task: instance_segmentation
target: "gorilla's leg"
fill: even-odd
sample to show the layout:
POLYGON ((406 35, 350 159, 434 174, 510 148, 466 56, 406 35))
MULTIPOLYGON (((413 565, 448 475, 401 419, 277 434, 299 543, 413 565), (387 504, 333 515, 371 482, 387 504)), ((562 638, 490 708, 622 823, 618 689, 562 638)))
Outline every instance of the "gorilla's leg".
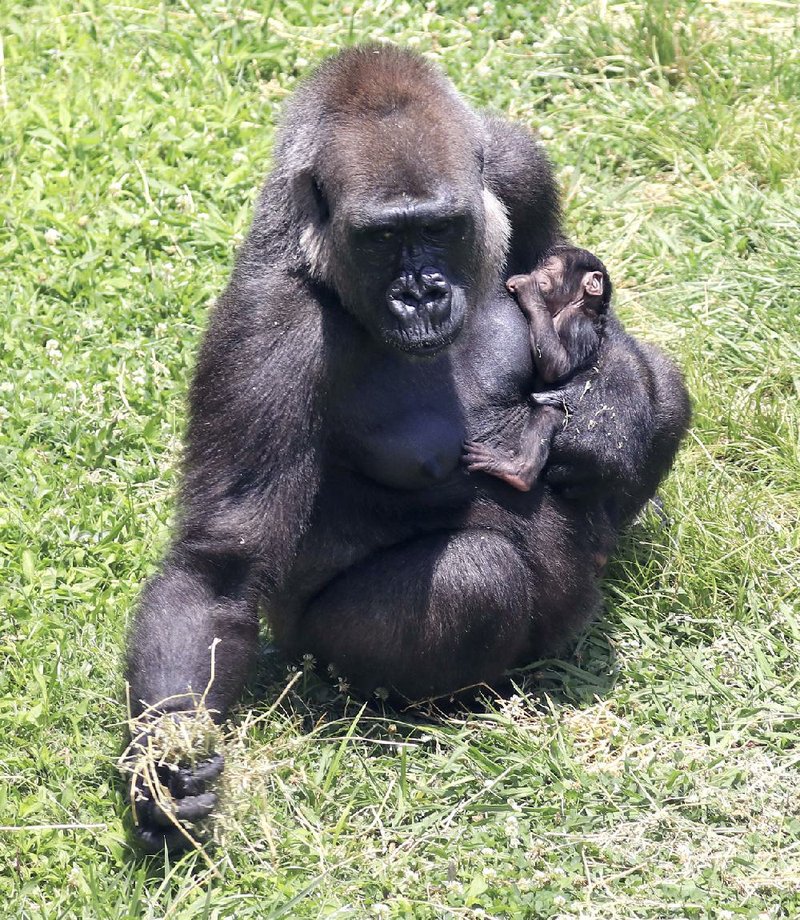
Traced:
POLYGON ((365 692, 383 686, 409 699, 419 699, 484 682, 490 683, 528 656, 557 653, 596 611, 598 595, 587 547, 577 546, 585 537, 572 535, 558 513, 548 506, 537 519, 538 527, 527 534, 502 535, 494 530, 467 530, 427 536, 381 551, 337 577, 306 609, 293 652, 311 652, 321 661, 334 663, 348 679, 365 692), (574 551, 575 557, 567 567, 564 560, 574 551))
POLYGON ((530 615, 530 573, 512 544, 500 535, 487 531, 463 531, 426 537, 382 551, 338 576, 308 607, 299 631, 297 652, 311 652, 322 661, 334 663, 345 677, 365 692, 382 686, 410 699, 418 699, 495 679, 518 660, 526 648, 528 631, 524 623, 530 615))

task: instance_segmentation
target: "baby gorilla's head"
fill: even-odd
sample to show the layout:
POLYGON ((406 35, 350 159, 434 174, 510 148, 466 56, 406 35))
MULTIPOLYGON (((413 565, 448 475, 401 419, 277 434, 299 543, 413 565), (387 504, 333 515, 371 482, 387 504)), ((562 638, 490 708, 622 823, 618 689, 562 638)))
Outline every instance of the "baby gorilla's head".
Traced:
POLYGON ((594 316, 607 312, 610 302, 612 286, 608 273, 603 263, 591 252, 576 247, 562 246, 550 250, 541 263, 532 273, 541 294, 550 312, 555 314, 569 306, 577 306, 594 316))

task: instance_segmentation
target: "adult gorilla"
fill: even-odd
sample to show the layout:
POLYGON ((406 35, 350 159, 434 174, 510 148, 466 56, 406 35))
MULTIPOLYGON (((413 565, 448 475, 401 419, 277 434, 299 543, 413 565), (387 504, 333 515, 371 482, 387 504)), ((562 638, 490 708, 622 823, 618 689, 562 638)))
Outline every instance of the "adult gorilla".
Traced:
MULTIPOLYGON (((677 372, 653 351, 652 401, 617 413, 589 447, 568 428, 556 439, 545 480, 524 495, 485 475, 469 476, 459 461, 464 439, 520 430, 534 382, 525 319, 502 285, 508 273, 529 269, 559 234, 558 203, 550 168, 540 149, 523 130, 472 112, 443 75, 420 57, 393 47, 372 46, 349 50, 326 62, 295 96, 287 112, 270 175, 229 284, 214 312, 195 373, 177 536, 162 569, 145 590, 130 637, 128 673, 136 712, 169 697, 161 709, 185 709, 208 684, 215 639, 215 676, 205 702, 222 717, 240 692, 258 644, 258 602, 264 605, 276 642, 290 654, 310 652, 367 691, 381 685, 411 699, 498 679, 504 670, 533 657, 558 651, 597 608, 598 594, 592 559, 597 547, 614 541, 594 522, 626 519, 649 498, 672 459, 685 422, 685 397, 677 372)), ((199 779, 178 775, 176 816, 191 820, 209 812, 214 796, 200 794, 213 765, 199 779)), ((151 801, 137 806, 143 843, 152 848, 181 841, 151 801)), ((590 419, 599 407, 588 399, 583 410, 590 419)))

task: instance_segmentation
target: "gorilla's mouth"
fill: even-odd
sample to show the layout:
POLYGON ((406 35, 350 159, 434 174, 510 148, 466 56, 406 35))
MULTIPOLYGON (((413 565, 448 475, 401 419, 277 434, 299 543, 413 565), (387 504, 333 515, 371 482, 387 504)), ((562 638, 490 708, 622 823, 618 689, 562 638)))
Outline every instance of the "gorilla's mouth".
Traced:
POLYGON ((451 324, 435 333, 428 333, 422 332, 416 334, 403 330, 390 330, 386 336, 387 343, 396 348, 406 353, 421 356, 435 355, 451 344, 460 332, 461 323, 456 325, 451 324))
POLYGON ((464 297, 455 296, 451 285, 440 272, 430 269, 424 269, 419 272, 404 272, 390 287, 387 293, 387 305, 394 320, 393 328, 388 329, 386 336, 388 343, 407 353, 422 355, 434 354, 451 344, 460 331, 464 320, 464 297))

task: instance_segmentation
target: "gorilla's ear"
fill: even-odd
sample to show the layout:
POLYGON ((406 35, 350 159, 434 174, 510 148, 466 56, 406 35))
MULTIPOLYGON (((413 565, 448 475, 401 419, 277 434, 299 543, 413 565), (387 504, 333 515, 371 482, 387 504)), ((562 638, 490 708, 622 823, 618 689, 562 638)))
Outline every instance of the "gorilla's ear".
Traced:
POLYGON ((293 200, 297 203, 303 222, 310 221, 319 226, 328 222, 330 215, 330 207, 320 180, 312 168, 300 170, 294 177, 293 184, 293 200))
POLYGON ((310 176, 312 192, 318 211, 319 219, 321 223, 325 223, 329 220, 330 214, 330 208, 328 202, 317 176, 310 176))
POLYGON ((331 279, 332 256, 330 234, 330 206, 322 184, 312 169, 304 169, 296 174, 293 181, 293 199, 299 212, 298 225, 300 229, 299 248, 304 257, 309 274, 317 281, 326 282, 331 279))

